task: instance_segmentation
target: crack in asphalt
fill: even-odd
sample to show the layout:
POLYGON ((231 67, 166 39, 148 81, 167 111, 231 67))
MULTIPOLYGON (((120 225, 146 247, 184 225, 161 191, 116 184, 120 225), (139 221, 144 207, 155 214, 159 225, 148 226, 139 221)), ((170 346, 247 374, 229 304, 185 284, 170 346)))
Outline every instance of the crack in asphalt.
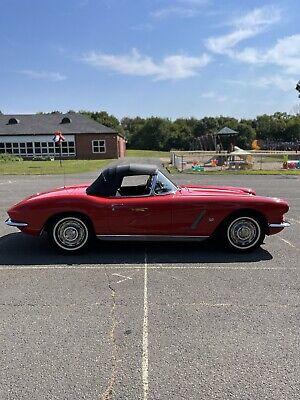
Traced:
POLYGON ((106 389, 101 396, 101 400, 111 400, 113 395, 114 386, 116 378, 117 368, 118 356, 116 334, 116 328, 118 324, 117 322, 115 310, 116 308, 116 292, 114 288, 113 288, 111 284, 106 269, 105 271, 108 282, 108 288, 109 286, 112 302, 111 310, 110 314, 111 324, 110 336, 112 344, 112 362, 111 373, 108 385, 106 389))

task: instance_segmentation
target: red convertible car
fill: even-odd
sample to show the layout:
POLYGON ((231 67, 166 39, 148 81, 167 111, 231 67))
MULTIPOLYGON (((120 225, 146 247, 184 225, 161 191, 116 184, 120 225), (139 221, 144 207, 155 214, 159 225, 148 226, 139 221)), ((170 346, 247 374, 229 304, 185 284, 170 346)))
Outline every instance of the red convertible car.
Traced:
POLYGON ((284 215, 289 209, 287 202, 279 199, 257 196, 253 190, 245 188, 193 185, 177 186, 155 166, 130 164, 115 166, 104 170, 91 185, 77 185, 64 187, 33 195, 17 204, 8 210, 9 217, 6 221, 7 225, 19 228, 22 232, 37 236, 46 231, 50 241, 56 248, 65 252, 77 252, 86 248, 95 237, 104 240, 183 240, 187 241, 196 240, 200 241, 212 237, 218 237, 220 243, 235 251, 246 252, 257 247, 263 242, 265 235, 274 235, 290 224, 284 220, 284 215))

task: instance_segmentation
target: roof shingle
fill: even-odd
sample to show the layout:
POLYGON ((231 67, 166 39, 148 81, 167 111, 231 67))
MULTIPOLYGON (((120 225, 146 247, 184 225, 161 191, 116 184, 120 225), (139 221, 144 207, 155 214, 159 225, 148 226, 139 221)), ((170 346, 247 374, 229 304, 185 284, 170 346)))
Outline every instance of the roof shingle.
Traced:
POLYGON ((69 113, 67 114, 28 114, 0 115, 0 135, 21 135, 44 134, 51 134, 58 130, 65 134, 72 134, 99 133, 110 134, 117 133, 116 131, 99 123, 88 117, 75 113, 69 113), (17 119, 20 122, 16 124, 8 124, 9 120, 13 118, 17 119), (69 123, 62 123, 62 119, 66 117, 70 118, 71 122, 69 123))

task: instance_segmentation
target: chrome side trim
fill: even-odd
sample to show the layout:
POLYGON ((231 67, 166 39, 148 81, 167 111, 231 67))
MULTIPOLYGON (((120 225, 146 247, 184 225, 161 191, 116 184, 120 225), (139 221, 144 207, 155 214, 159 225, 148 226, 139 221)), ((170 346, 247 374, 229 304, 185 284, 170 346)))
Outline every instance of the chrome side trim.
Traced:
POLYGON ((286 222, 279 223, 269 224, 269 228, 281 228, 290 227, 291 224, 289 222, 285 221, 286 222))
POLYGON ((200 222, 203 218, 206 213, 206 210, 202 210, 198 215, 193 222, 191 226, 191 229, 194 230, 196 229, 200 222))
POLYGON ((9 218, 5 221, 6 225, 16 227, 27 227, 28 225, 27 223, 21 222, 15 222, 10 219, 12 218, 9 218))
POLYGON ((114 241, 129 241, 133 240, 140 241, 194 241, 201 241, 206 239, 210 236, 187 236, 167 235, 97 235, 97 238, 101 240, 114 241))

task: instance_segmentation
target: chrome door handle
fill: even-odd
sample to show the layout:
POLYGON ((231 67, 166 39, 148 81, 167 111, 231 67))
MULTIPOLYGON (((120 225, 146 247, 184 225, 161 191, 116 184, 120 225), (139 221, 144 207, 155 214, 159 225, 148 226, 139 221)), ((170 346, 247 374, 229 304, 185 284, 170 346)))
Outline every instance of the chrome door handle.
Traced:
POLYGON ((148 208, 136 207, 138 208, 132 208, 131 211, 140 212, 144 212, 148 210, 148 208))
POLYGON ((112 211, 114 211, 118 209, 120 209, 124 207, 124 204, 123 203, 119 204, 121 203, 117 204, 113 204, 111 205, 112 211))

